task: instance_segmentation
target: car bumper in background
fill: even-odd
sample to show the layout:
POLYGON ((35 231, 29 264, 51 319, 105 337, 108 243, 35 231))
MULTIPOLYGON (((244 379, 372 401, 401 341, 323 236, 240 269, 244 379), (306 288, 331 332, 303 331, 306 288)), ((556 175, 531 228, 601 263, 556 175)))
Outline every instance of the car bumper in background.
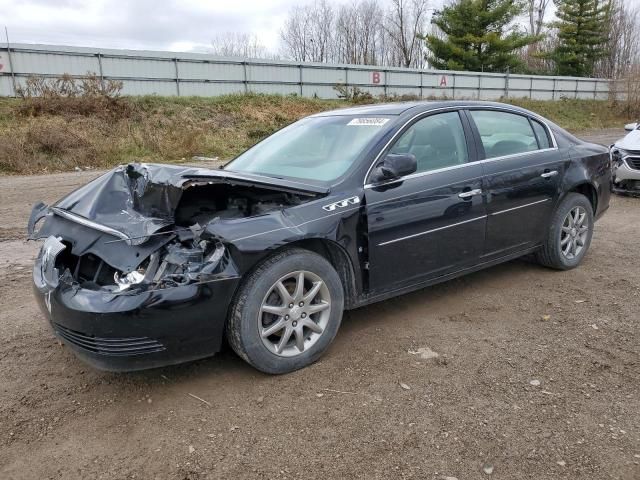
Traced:
POLYGON ((635 180, 640 181, 640 170, 631 168, 624 162, 615 169, 614 175, 614 183, 619 183, 626 180, 635 180))
POLYGON ((612 189, 614 193, 625 194, 640 195, 640 169, 632 168, 623 160, 613 171, 613 187, 612 189))

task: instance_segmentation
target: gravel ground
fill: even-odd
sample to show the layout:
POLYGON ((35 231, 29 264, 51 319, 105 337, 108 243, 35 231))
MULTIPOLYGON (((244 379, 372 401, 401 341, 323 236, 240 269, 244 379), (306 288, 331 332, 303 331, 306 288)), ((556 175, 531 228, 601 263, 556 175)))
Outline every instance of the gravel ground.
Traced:
MULTIPOLYGON (((301 371, 280 377, 261 375, 230 352, 190 364, 132 374, 112 374, 95 371, 80 362, 54 338, 32 299, 29 268, 37 245, 23 243, 24 226, 32 204, 38 200, 52 201, 96 175, 95 171, 32 177, 0 177, 0 280, 0 479, 137 478, 141 479, 286 478, 555 479, 639 479, 640 470, 640 199, 613 197, 611 209, 596 226, 592 247, 581 268, 559 273, 522 261, 515 261, 398 298, 348 313, 334 344, 321 362, 301 371)), ((590 132, 590 137, 607 144, 621 135, 620 131, 590 132)))

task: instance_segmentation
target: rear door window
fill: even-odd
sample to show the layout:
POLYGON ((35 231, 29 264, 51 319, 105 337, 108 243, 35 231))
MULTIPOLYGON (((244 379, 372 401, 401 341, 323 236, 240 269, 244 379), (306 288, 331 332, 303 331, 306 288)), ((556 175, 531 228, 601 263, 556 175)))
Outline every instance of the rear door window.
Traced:
POLYGON ((471 110, 470 113, 477 127, 485 153, 487 159, 534 151, 538 149, 538 142, 535 134, 527 117, 520 115, 500 111, 480 110, 471 110))
POLYGON ((550 148, 551 146, 547 130, 541 123, 535 120, 531 119, 531 123, 537 137, 540 150, 541 149, 550 148))

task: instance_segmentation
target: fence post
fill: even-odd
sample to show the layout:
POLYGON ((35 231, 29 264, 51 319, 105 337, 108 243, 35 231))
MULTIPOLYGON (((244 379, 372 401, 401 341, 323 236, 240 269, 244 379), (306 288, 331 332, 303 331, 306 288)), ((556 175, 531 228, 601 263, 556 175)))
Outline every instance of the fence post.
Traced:
POLYGON ((420 99, 422 99, 424 98, 423 93, 423 72, 421 71, 419 72, 420 78, 420 99))
POLYGON ((387 95, 387 75, 388 71, 387 70, 383 70, 384 78, 383 90, 385 98, 387 95))
POLYGON ((97 55, 99 70, 100 81, 101 87, 104 91, 104 76, 103 72, 102 55, 99 51, 96 55, 97 55))
POLYGON ((174 57, 174 67, 175 71, 176 89, 177 95, 179 98, 180 94, 179 75, 178 65, 178 61, 177 57, 174 57))
MULTIPOLYGON (((13 92, 13 96, 15 97, 17 96, 17 92, 15 76, 13 65, 11 52, 9 40, 7 34, 7 50, 9 63, 9 67, 11 71, 12 86, 13 92)), ((6 26, 5 29, 6 31, 6 26)))
POLYGON ((454 73, 452 73, 453 82, 452 87, 452 99, 456 99, 456 74, 454 73))
POLYGON ((578 94, 579 80, 577 79, 576 78, 575 85, 574 99, 576 99, 578 98, 578 94))
POLYGON ((533 77, 532 75, 530 78, 530 99, 533 99, 533 80, 534 82, 533 77))
POLYGON ((302 98, 303 94, 303 67, 302 63, 299 63, 298 67, 299 69, 299 83, 300 95, 302 98))
POLYGON ((478 88, 477 99, 480 100, 481 94, 482 85, 481 84, 482 75, 480 74, 478 74, 478 88))
POLYGON ((244 91, 247 95, 249 91, 248 86, 247 66, 247 61, 243 61, 242 63, 243 69, 243 79, 244 91))
POLYGON ((556 86, 556 79, 554 76, 553 80, 552 93, 552 100, 555 100, 556 86))
MULTIPOLYGON (((345 73, 345 85, 348 91, 349 83, 349 79, 348 74, 349 70, 348 67, 344 67, 345 73)), ((355 90, 355 87, 354 88, 355 90)))
POLYGON ((509 98, 509 82, 510 70, 508 65, 505 77, 505 98, 509 98))

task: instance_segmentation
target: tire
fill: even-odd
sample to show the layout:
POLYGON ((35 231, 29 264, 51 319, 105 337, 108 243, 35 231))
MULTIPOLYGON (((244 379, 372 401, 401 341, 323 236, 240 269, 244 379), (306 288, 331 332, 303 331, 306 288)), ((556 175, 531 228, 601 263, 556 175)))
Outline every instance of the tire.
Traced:
MULTIPOLYGON (((575 268, 580 264, 587 252, 593 235, 594 219, 593 209, 591 203, 584 195, 577 193, 569 193, 559 204, 552 216, 546 237, 540 250, 536 252, 537 261, 544 266, 560 270, 567 270, 575 268), (572 229, 571 225, 575 211, 584 213, 584 220, 581 226, 572 229), (586 229, 581 228, 586 224, 586 229), (577 242, 573 244, 574 238, 577 242), (571 215, 571 219, 567 216, 571 215), (580 234, 584 231, 584 235, 580 234)), ((578 224, 574 223, 574 227, 578 224)))
POLYGON ((312 252, 298 248, 284 250, 267 259, 248 275, 241 285, 232 304, 226 330, 227 340, 237 354, 255 368, 268 374, 282 374, 294 371, 312 364, 325 352, 337 333, 342 319, 344 304, 344 293, 341 281, 335 269, 324 257, 312 252), (301 277, 304 287, 302 291, 297 290, 301 277), (317 292, 311 298, 312 289, 317 292), (272 329, 272 334, 264 338, 272 329))

